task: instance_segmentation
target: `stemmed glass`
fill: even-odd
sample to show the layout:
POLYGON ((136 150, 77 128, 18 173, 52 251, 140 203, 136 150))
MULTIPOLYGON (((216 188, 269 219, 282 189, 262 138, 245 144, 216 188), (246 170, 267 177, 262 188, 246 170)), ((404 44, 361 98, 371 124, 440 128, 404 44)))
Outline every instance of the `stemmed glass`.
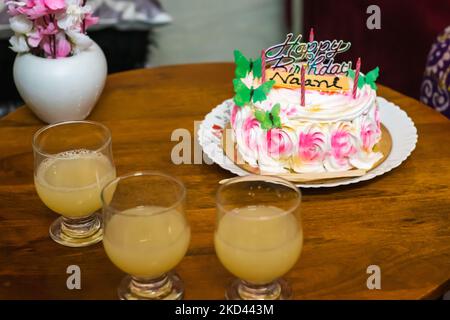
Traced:
POLYGON ((290 299, 292 292, 287 282, 279 277, 287 273, 296 263, 300 255, 303 244, 303 236, 300 213, 301 194, 298 188, 291 183, 278 177, 251 175, 230 180, 219 188, 216 198, 217 216, 214 240, 216 253, 225 268, 238 278, 232 282, 226 291, 226 298, 232 300, 261 300, 290 299))
POLYGON ((183 297, 184 289, 183 284, 179 276, 170 271, 180 262, 186 253, 190 240, 190 228, 184 214, 184 206, 186 190, 183 184, 178 180, 162 173, 145 171, 134 173, 117 178, 106 185, 102 192, 104 220, 104 235, 103 242, 106 253, 112 262, 120 269, 128 274, 121 283, 118 289, 119 298, 128 300, 143 299, 175 300, 183 297))
POLYGON ((84 247, 98 242, 102 240, 101 215, 95 212, 102 207, 100 196, 101 190, 108 182, 116 177, 115 167, 113 161, 110 130, 105 126, 97 122, 89 121, 67 121, 46 126, 36 132, 32 142, 34 153, 34 180, 37 193, 46 206, 53 211, 61 215, 50 227, 49 233, 52 239, 60 244, 71 247, 84 247))

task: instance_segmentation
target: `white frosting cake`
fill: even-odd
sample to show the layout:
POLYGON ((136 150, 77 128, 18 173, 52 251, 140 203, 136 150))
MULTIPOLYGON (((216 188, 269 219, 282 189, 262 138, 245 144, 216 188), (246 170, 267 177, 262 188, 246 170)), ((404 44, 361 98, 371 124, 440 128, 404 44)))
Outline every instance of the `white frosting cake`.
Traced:
MULTIPOLYGON (((336 172, 350 170, 354 168, 369 170, 378 161, 382 158, 382 154, 376 151, 376 145, 381 139, 380 122, 376 97, 376 91, 366 84, 361 89, 357 90, 356 99, 352 95, 352 84, 350 84, 350 90, 346 92, 323 92, 312 90, 305 90, 305 106, 300 106, 300 88, 293 89, 277 87, 272 88, 263 102, 250 102, 241 107, 234 106, 231 117, 231 126, 233 130, 233 136, 239 153, 248 164, 268 173, 304 172, 336 172), (280 113, 281 127, 263 129, 260 122, 255 117, 255 110, 270 111, 276 103, 280 105, 280 113)), ((249 87, 258 87, 259 83, 251 75, 241 80, 249 87)))

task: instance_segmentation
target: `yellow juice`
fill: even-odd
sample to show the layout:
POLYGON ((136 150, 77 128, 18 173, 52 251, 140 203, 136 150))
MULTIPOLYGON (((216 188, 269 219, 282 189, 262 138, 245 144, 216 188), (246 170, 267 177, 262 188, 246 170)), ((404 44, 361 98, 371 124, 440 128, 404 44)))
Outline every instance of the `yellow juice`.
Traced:
POLYGON ((36 171, 35 178, 35 185, 38 195, 48 208, 66 217, 77 218, 88 216, 101 208, 102 205, 100 195, 102 189, 108 182, 116 177, 115 168, 107 157, 103 154, 87 150, 74 150, 61 153, 54 158, 49 158, 42 161, 36 171))
POLYGON ((163 208, 154 206, 145 206, 126 210, 119 214, 115 214, 105 224, 103 242, 106 253, 114 264, 123 271, 131 275, 149 278, 155 278, 173 269, 181 260, 184 256, 188 248, 190 240, 190 229, 183 215, 178 211, 174 209, 161 213, 157 213, 163 208))
POLYGON ((263 284, 268 283, 282 276, 292 268, 300 256, 303 243, 303 234, 295 216, 275 207, 261 206, 239 208, 224 215, 219 222, 215 235, 215 248, 218 257, 227 270, 239 278, 257 284, 263 284))

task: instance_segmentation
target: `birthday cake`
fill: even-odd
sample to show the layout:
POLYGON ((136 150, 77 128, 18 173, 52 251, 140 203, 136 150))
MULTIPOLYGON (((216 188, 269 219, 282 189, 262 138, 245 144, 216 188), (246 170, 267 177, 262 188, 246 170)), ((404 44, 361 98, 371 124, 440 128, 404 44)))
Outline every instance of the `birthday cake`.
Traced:
POLYGON ((262 52, 261 57, 255 60, 248 59, 239 52, 235 51, 236 77, 233 81, 235 96, 230 120, 233 141, 240 156, 248 165, 259 169, 262 173, 279 173, 340 172, 356 169, 370 170, 383 156, 376 146, 381 140, 381 127, 376 95, 377 68, 364 75, 360 70, 360 59, 353 70, 351 62, 335 63, 335 56, 350 49, 350 43, 334 40, 301 42, 301 35, 294 39, 292 34, 288 34, 284 42, 273 46, 262 52))

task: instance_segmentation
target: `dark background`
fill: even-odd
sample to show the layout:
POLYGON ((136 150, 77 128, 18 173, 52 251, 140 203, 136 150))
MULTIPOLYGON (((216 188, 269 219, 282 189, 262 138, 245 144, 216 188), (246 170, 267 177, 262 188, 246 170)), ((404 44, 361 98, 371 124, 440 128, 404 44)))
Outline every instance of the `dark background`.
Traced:
MULTIPOLYGON (((320 0, 304 0, 304 30, 314 27, 317 40, 324 39, 340 39, 349 41, 353 44, 347 56, 355 62, 358 56, 362 58, 362 71, 366 72, 377 66, 380 66, 380 77, 378 81, 383 84, 412 97, 419 98, 421 82, 425 67, 428 53, 438 34, 450 25, 450 0, 420 0, 416 1, 400 0, 354 0, 350 1, 320 0), (378 5, 381 10, 381 30, 369 30, 366 26, 366 21, 369 16, 366 12, 367 7, 371 5, 378 5)), ((347 58, 342 54, 343 59, 347 58)))

